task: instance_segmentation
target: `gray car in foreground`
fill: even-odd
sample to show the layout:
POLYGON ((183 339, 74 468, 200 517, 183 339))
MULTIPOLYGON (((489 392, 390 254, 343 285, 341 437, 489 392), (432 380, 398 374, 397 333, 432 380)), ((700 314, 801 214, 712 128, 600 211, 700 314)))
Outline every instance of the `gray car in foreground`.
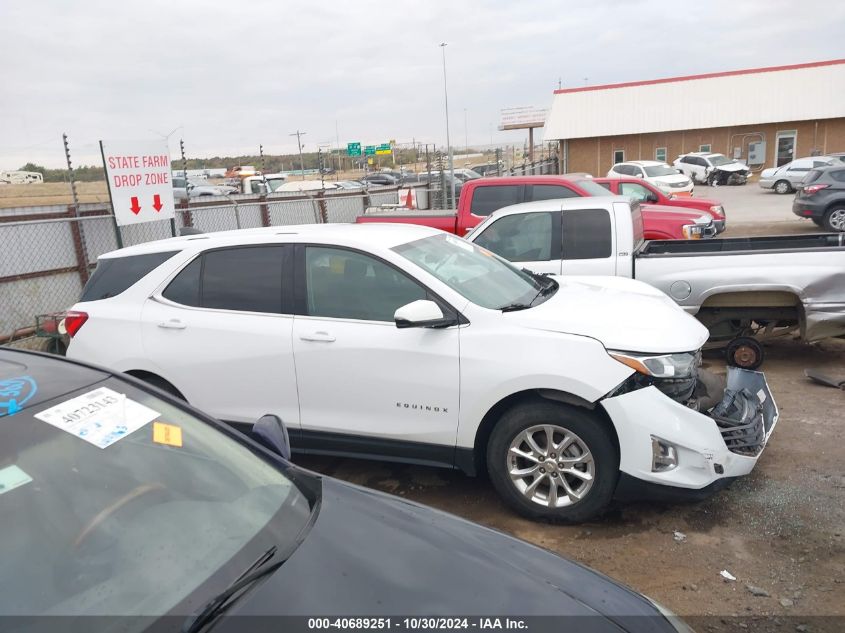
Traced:
POLYGON ((588 568, 507 535, 409 501, 312 473, 291 465, 287 431, 276 416, 263 416, 245 436, 181 401, 133 377, 47 355, 0 349, 0 593, 2 631, 85 633, 148 633, 165 631, 234 633, 339 629, 417 630, 468 630, 483 628, 484 619, 531 619, 530 632, 565 631, 668 633, 690 631, 684 623, 645 597, 588 568))
POLYGON ((836 159, 829 156, 812 157, 797 159, 778 167, 765 169, 761 173, 758 183, 761 188, 772 189, 779 194, 785 194, 794 192, 811 169, 832 165, 836 159))

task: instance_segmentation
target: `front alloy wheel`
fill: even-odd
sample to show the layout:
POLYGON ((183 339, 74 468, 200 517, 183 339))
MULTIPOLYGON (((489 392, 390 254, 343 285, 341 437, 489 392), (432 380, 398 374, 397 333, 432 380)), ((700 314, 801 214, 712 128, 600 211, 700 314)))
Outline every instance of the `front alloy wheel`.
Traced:
POLYGON ((595 462, 587 446, 580 437, 562 426, 546 424, 530 427, 517 435, 511 443, 508 453, 508 471, 514 485, 528 500, 543 507, 556 508, 572 505, 585 498, 593 484, 595 473, 595 462))
POLYGON ((776 193, 781 195, 790 193, 793 190, 789 182, 785 180, 780 180, 775 183, 774 189, 776 193))
POLYGON ((505 502, 520 513, 530 518, 566 522, 581 522, 592 518, 604 510, 612 498, 619 475, 619 456, 608 421, 594 412, 584 408, 549 400, 538 400, 514 406, 503 414, 492 431, 487 448, 487 466, 492 482, 505 502))

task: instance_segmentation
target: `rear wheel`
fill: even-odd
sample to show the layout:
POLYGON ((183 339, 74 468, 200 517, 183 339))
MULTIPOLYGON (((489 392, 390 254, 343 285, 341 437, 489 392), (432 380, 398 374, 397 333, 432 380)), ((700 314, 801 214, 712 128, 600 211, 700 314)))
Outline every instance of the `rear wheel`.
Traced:
POLYGON ((751 337, 738 337, 729 342, 726 348, 726 359, 728 364, 737 367, 745 369, 754 370, 758 368, 763 363, 764 357, 764 353, 763 348, 759 341, 751 337))
POLYGON ((845 231, 845 206, 837 206, 828 210, 823 217, 822 221, 822 225, 826 230, 841 232, 845 231))
POLYGON ((791 192, 792 190, 791 184, 785 180, 778 180, 774 185, 774 191, 779 194, 786 194, 791 192))
POLYGON ((505 502, 519 513, 529 518, 571 523, 585 521, 599 514, 611 501, 619 475, 619 456, 605 421, 588 410, 555 402, 536 402, 516 406, 505 413, 494 428, 487 449, 487 464, 492 483, 505 502))

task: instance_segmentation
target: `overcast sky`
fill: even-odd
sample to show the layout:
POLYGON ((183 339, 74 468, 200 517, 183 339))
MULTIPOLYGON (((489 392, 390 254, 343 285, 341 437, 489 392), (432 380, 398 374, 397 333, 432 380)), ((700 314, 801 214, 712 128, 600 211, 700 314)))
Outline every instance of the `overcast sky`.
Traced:
POLYGON ((288 134, 303 129, 305 151, 315 151, 318 144, 345 142, 446 142, 440 42, 448 42, 446 49, 452 145, 523 142, 524 132, 496 132, 500 108, 527 105, 548 107, 559 80, 568 87, 832 59, 845 57, 845 2, 806 0, 712 0, 468 1, 236 1, 33 0, 16 2, 0 2, 0 169, 16 168, 29 160, 56 168, 64 163, 60 134, 68 132, 76 164, 99 162, 98 139, 155 139, 178 128, 169 140, 174 156, 181 136, 191 157, 256 153, 261 143, 269 154, 295 151, 297 141, 288 134))

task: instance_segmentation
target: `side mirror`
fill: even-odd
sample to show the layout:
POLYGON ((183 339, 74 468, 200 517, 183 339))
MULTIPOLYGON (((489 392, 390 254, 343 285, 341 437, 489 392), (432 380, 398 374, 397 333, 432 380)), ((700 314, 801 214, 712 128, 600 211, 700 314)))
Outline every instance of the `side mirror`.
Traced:
POLYGON ((252 434, 254 439, 286 460, 290 460, 291 454, 289 436, 286 428, 283 422, 278 416, 270 414, 266 414, 259 419, 254 425, 252 429, 252 434))
POLYGON ((659 199, 657 195, 651 192, 646 195, 645 201, 651 203, 657 203, 659 199))
POLYGON ((456 319, 445 317, 441 309, 434 301, 428 300, 416 300, 397 309, 394 315, 394 320, 397 328, 426 327, 432 328, 441 327, 447 327, 456 324, 456 319))

